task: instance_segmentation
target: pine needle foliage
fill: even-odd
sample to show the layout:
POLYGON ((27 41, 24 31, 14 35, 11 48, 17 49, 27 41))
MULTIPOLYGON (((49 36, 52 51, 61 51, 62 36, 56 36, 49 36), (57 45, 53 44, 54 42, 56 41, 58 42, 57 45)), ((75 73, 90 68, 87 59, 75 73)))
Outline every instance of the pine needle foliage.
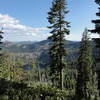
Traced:
POLYGON ((53 85, 59 87, 57 88, 63 89, 63 69, 66 65, 64 61, 66 53, 64 46, 64 42, 65 40, 64 38, 66 34, 69 35, 69 31, 68 26, 69 28, 69 22, 67 21, 65 21, 65 15, 70 11, 66 10, 66 4, 65 0, 53 0, 52 5, 51 9, 50 7, 50 12, 48 12, 48 22, 52 25, 47 28, 51 29, 51 32, 50 33, 52 34, 48 39, 52 41, 52 45, 50 49, 49 54, 51 59, 50 64, 50 74, 53 85))
MULTIPOLYGON (((99 67, 98 66, 100 63, 100 37, 97 38, 93 38, 94 41, 96 45, 95 44, 96 49, 95 47, 96 50, 94 51, 97 51, 97 54, 95 54, 96 58, 95 56, 96 65, 98 74, 98 82, 99 94, 100 96, 100 69, 98 69, 99 67)), ((96 13, 96 15, 98 19, 94 20, 92 20, 92 24, 93 22, 95 24, 95 28, 89 31, 94 34, 98 34, 100 36, 100 0, 95 0, 96 4, 98 4, 99 6, 98 10, 99 8, 99 12, 96 13)))
POLYGON ((78 65, 77 67, 78 73, 76 85, 76 100, 95 100, 91 98, 95 98, 95 96, 98 96, 97 83, 98 85, 97 77, 94 69, 93 66, 92 52, 91 45, 89 38, 88 30, 86 28, 85 31, 84 31, 80 46, 79 56, 78 61, 78 65))

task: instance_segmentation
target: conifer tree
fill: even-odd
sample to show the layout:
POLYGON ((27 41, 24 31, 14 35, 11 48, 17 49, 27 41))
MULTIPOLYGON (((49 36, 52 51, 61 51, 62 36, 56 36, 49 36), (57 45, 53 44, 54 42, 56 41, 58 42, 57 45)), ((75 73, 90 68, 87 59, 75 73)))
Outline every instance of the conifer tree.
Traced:
MULTIPOLYGON (((98 10, 99 8, 99 12, 95 14, 97 15, 95 16, 98 16, 98 19, 94 20, 92 20, 92 23, 96 24, 95 25, 95 29, 91 30, 88 30, 92 33, 95 33, 99 35, 100 36, 100 0, 95 0, 95 1, 99 6, 98 10)), ((96 44, 96 50, 94 50, 98 52, 95 58, 97 59, 95 59, 97 67, 99 63, 100 65, 100 37, 97 38, 93 38, 93 39, 96 44)), ((100 69, 97 69, 98 75, 98 86, 100 92, 100 69)))
MULTIPOLYGON (((3 38, 2 33, 3 35, 3 31, 1 29, 0 34, 0 45, 2 42, 1 41, 3 38)), ((1 51, 1 47, 0 49, 1 51)))
POLYGON ((97 84, 97 79, 96 75, 95 70, 94 71, 92 66, 93 64, 92 55, 92 51, 90 42, 89 38, 88 31, 86 28, 85 31, 84 31, 80 46, 79 56, 78 61, 78 65, 77 67, 78 73, 76 85, 76 100, 92 100, 91 97, 94 96, 94 99, 98 94, 97 86, 98 82, 97 84))
POLYGON ((51 59, 50 64, 50 72, 52 83, 56 85, 61 89, 63 89, 63 69, 65 66, 64 60, 66 53, 65 49, 64 48, 64 41, 65 39, 64 38, 66 33, 68 36, 69 32, 68 28, 69 26, 69 22, 65 21, 65 14, 69 13, 68 12, 66 9, 66 4, 65 0, 53 0, 52 4, 52 8, 50 8, 50 12, 48 12, 48 21, 51 25, 51 26, 47 28, 50 28, 52 30, 51 33, 52 35, 48 38, 52 41, 52 45, 50 49, 49 54, 51 59))

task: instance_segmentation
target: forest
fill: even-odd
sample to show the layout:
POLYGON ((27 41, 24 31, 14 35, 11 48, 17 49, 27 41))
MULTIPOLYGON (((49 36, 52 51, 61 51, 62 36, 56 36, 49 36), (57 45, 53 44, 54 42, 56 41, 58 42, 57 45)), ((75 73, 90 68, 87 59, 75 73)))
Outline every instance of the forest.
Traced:
POLYGON ((85 28, 80 42, 73 41, 69 41, 65 39, 65 35, 70 35, 70 22, 65 20, 68 13, 70 13, 70 9, 68 9, 68 7, 67 0, 54 0, 50 3, 52 4, 50 10, 49 8, 47 20, 50 24, 46 27, 51 30, 50 35, 47 40, 45 40, 38 42, 20 42, 12 43, 14 42, 3 41, 3 37, 5 33, 2 28, 0 32, 0 100, 100 100, 100 45, 100 37, 95 38, 91 38, 90 35, 92 34, 97 35, 95 34, 100 35, 100 0, 95 0, 93 1, 97 4, 98 8, 97 7, 98 12, 93 12, 96 13, 97 19, 93 19, 90 24, 94 24, 94 29, 91 29, 85 28))

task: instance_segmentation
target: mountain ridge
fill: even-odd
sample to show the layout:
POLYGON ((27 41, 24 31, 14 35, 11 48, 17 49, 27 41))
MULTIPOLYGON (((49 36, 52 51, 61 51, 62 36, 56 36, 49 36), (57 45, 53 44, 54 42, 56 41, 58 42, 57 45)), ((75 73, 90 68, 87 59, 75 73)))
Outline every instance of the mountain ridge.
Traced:
MULTIPOLYGON (((1 47, 2 47, 4 51, 13 52, 22 52, 20 51, 25 52, 31 52, 35 49, 33 48, 37 48, 43 46, 43 45, 46 46, 50 45, 51 42, 48 40, 42 40, 44 41, 37 42, 31 41, 27 41, 15 42, 11 42, 7 41, 3 43, 1 47)), ((76 49, 76 45, 79 47, 80 42, 68 41, 67 39, 65 42, 65 48, 68 47, 66 48, 70 47, 69 48, 75 47, 76 49)))

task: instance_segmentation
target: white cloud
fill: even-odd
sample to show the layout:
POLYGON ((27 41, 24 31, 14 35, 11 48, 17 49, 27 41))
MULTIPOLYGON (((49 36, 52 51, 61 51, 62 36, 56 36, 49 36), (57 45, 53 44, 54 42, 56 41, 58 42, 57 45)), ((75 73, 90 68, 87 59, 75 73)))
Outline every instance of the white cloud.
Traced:
POLYGON ((28 38, 28 39, 37 41, 40 40, 46 39, 48 36, 48 32, 47 34, 48 29, 46 28, 34 28, 20 24, 20 21, 15 19, 12 17, 8 15, 6 15, 0 14, 0 28, 3 27, 4 28, 4 32, 5 34, 6 40, 9 39, 7 40, 12 39, 8 36, 13 36, 12 38, 13 38, 17 39, 14 41, 22 40, 22 41, 26 39, 27 42, 27 36, 28 38), (18 35, 19 37, 21 39, 18 39, 18 35), (16 36, 17 34, 17 38, 16 36), (25 38, 22 38, 23 37, 25 38), (14 36, 15 35, 15 37, 14 36))
MULTIPOLYGON (((76 31, 75 33, 73 32, 69 34, 71 35, 67 35, 65 38, 68 40, 75 41, 81 41, 82 36, 83 32, 81 31, 76 31)), ((94 38, 98 38, 100 36, 98 34, 90 33, 89 31, 89 35, 90 39, 94 38)))
POLYGON ((80 35, 82 34, 74 34, 76 33, 68 35, 67 34, 66 39, 69 40, 76 41, 80 41, 82 36, 80 35))
MULTIPOLYGON (((50 34, 49 32, 48 34, 48 29, 43 27, 44 28, 33 28, 29 26, 27 26, 20 24, 20 21, 15 19, 16 18, 10 17, 12 16, 0 14, 0 28, 3 27, 4 29, 5 36, 4 34, 4 40, 17 41, 28 41, 26 40, 30 41, 28 40, 33 41, 40 41, 46 39, 47 39, 47 38, 50 34)), ((80 41, 82 36, 82 31, 84 30, 72 30, 71 34, 66 36, 66 39, 69 40, 76 41, 80 41)), ((91 37, 99 37, 96 35, 91 35, 91 37)))

